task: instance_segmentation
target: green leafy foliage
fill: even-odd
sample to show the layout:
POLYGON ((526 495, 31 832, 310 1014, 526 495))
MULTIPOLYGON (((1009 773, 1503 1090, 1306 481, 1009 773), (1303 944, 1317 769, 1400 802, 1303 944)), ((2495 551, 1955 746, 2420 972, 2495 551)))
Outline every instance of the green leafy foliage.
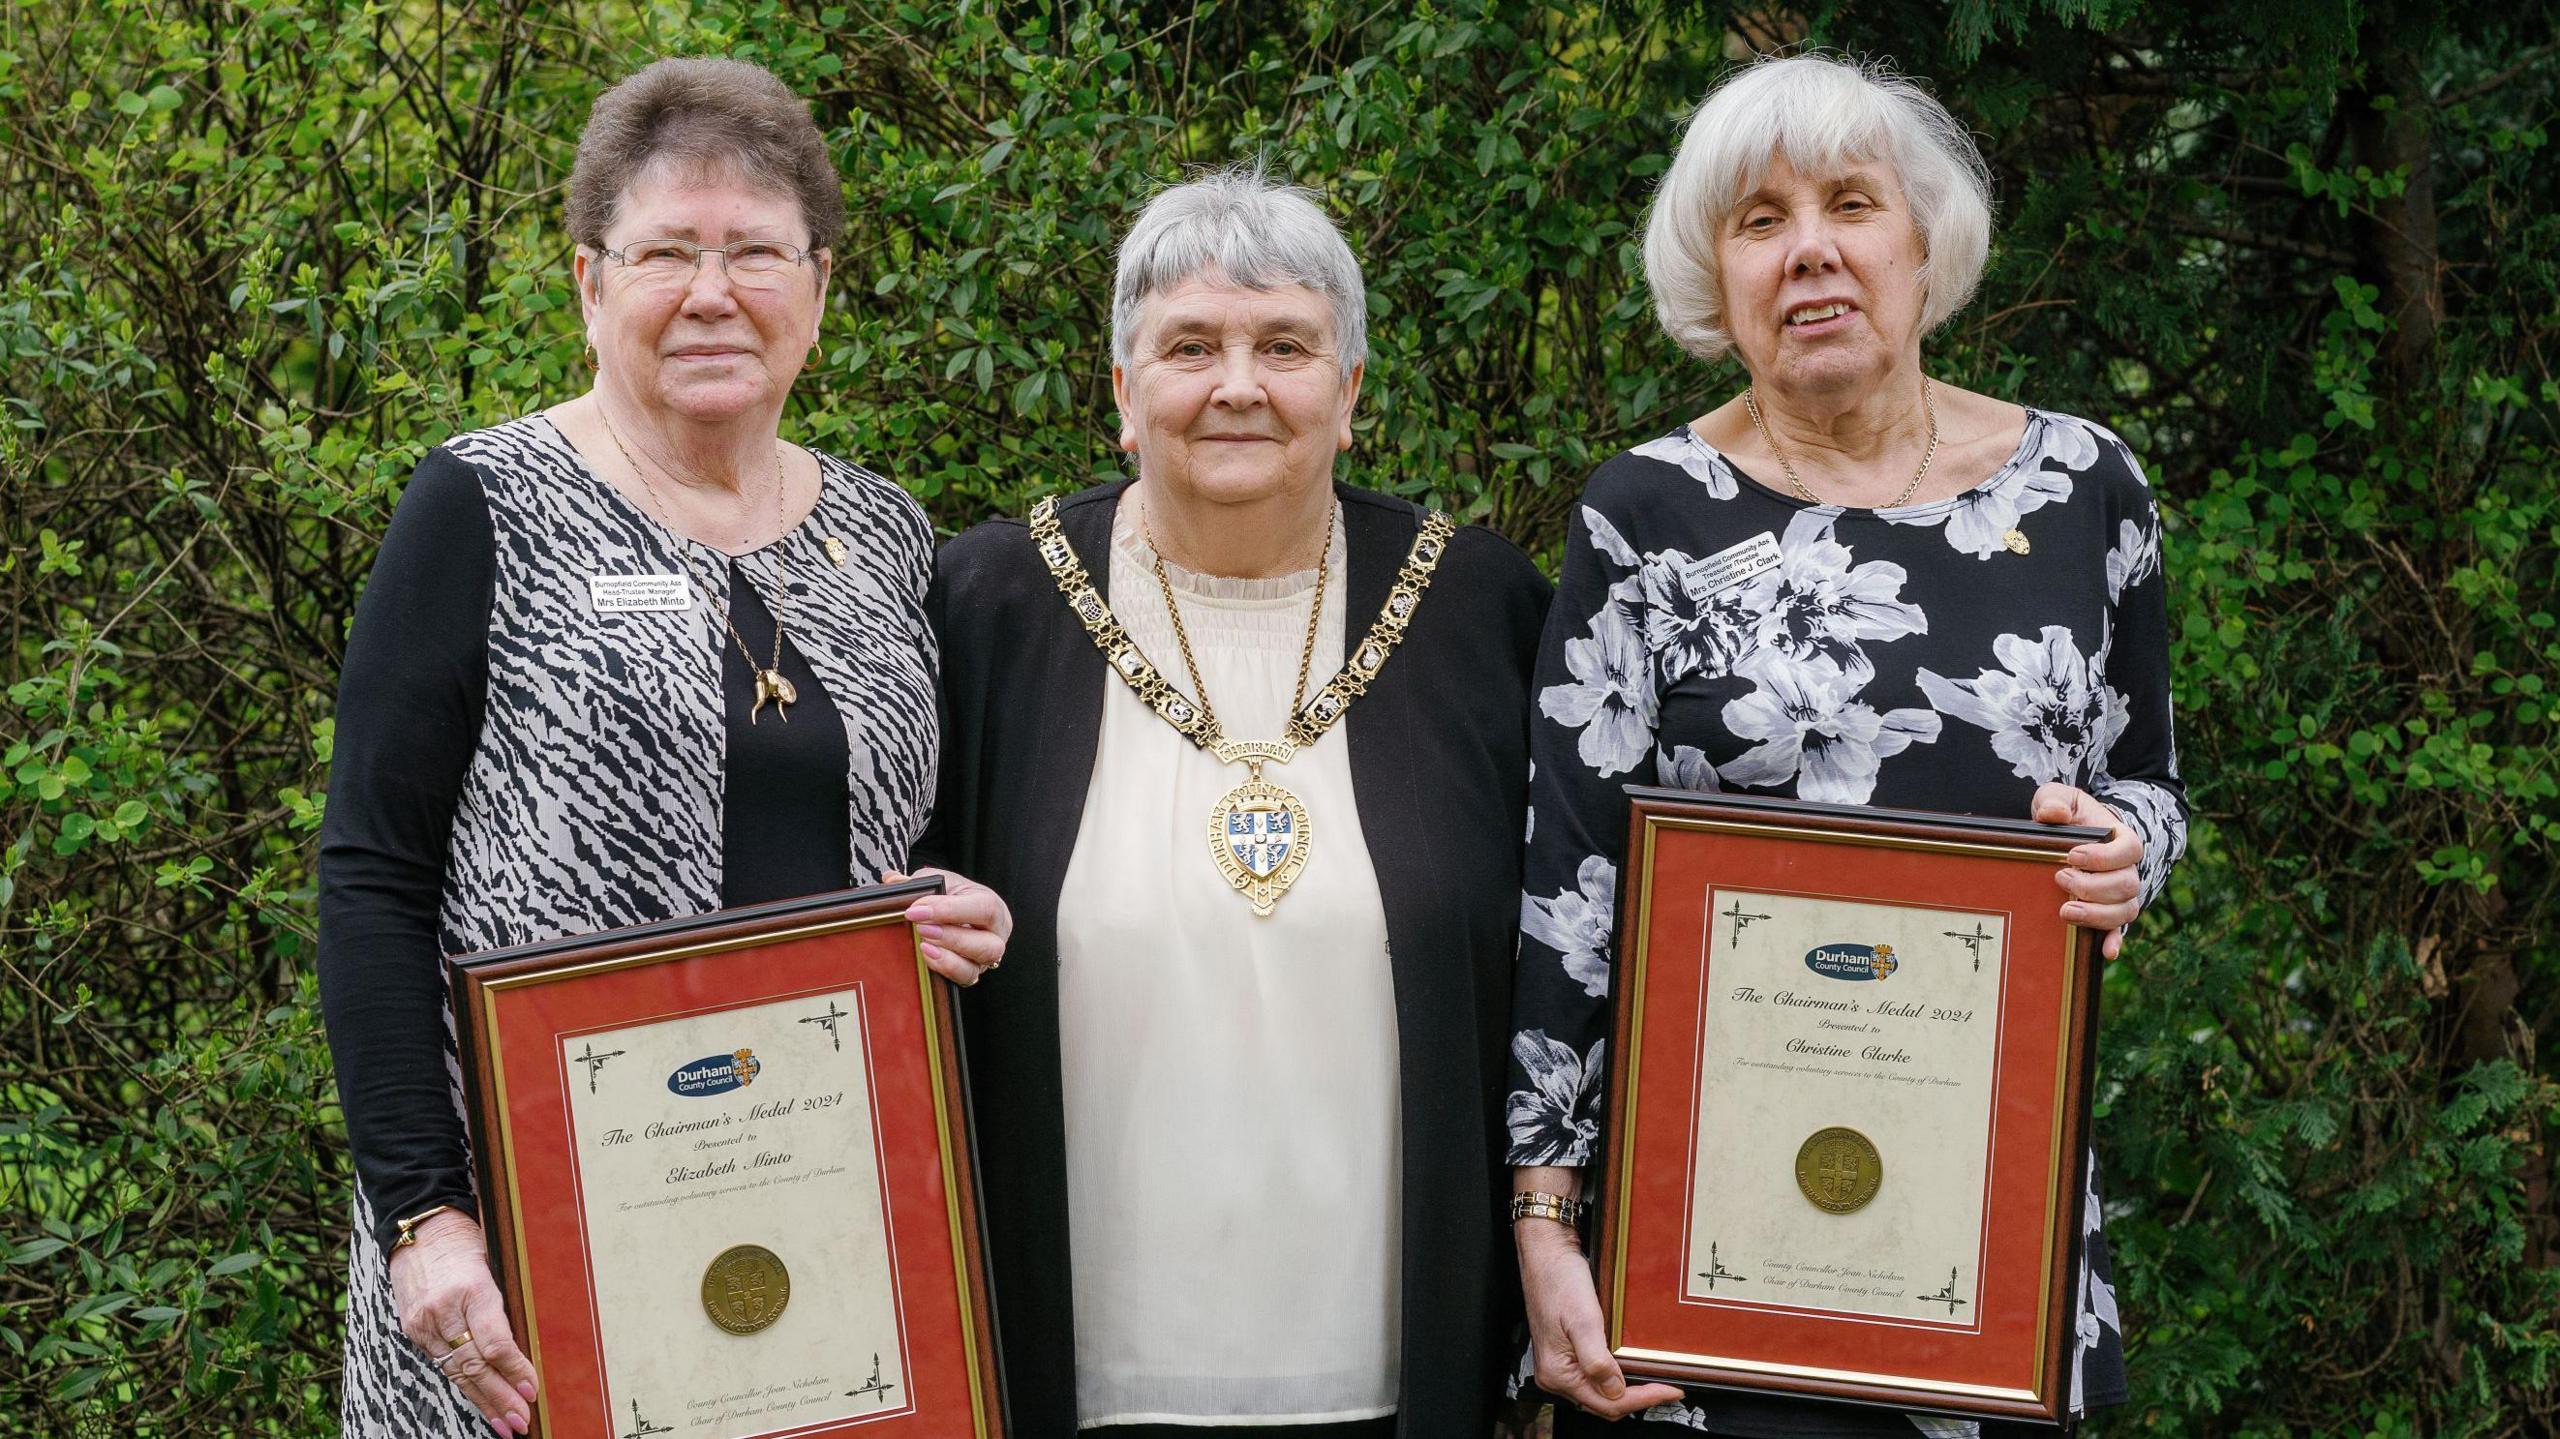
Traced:
POLYGON ((2553 21, 2535 6, 1968 0, 1956 7, 1428 0, 1408 7, 526 0, 476 7, 349 0, 30 0, 0 31, 0 653, 0 1435, 330 1433, 348 1174, 311 981, 312 841, 326 802, 333 679, 351 605, 403 478, 439 438, 569 397, 584 386, 559 196, 586 105, 644 57, 724 52, 768 64, 813 100, 852 203, 820 362, 798 386, 790 433, 898 476, 947 530, 1122 471, 1107 355, 1111 246, 1139 200, 1187 166, 1255 158, 1323 190, 1368 270, 1374 346, 1350 479, 1436 499, 1547 554, 1590 467, 1730 394, 1738 373, 1687 362, 1653 328, 1633 247, 1684 111, 1740 55, 1806 40, 1898 58, 1984 136, 2004 221, 1983 293, 1930 347, 1943 378, 2113 425, 2150 464, 2168 515, 2179 721, 2201 818, 2182 877, 2107 979, 2100 1136, 2136 1396, 2104 1433, 2474 1435, 2547 1433, 2560 1419, 2554 1075, 2536 1044, 2560 1023, 2553 854, 2560 845, 2560 491, 2553 488, 2560 228, 2553 21))

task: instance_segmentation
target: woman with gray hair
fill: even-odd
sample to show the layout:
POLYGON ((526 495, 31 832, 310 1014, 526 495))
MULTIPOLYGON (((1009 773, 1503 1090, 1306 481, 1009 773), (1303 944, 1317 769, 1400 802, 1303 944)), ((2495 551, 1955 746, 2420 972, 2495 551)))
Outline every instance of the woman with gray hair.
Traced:
POLYGON ((928 605, 943 646, 944 762, 927 852, 996 884, 1020 916, 1008 966, 962 1006, 1010 1424, 1024 1434, 1153 1435, 1232 1425, 1268 1436, 1483 1435, 1514 1289, 1501 1242, 1500 1107, 1526 764, 1527 679, 1547 586, 1504 540, 1411 503, 1334 483, 1366 369, 1365 284, 1346 243, 1311 198, 1248 170, 1226 170, 1155 195, 1122 243, 1112 312, 1120 445, 1137 475, 977 527, 944 547, 928 605))
MULTIPOLYGON (((1928 378, 1921 347, 1973 294, 1991 233, 1987 170, 1964 128, 1918 86, 1873 67, 1806 54, 1749 65, 1701 105, 1653 203, 1643 253, 1660 323, 1702 361, 1737 354, 1749 381, 1739 395, 1599 468, 1574 515, 1535 680, 1533 827, 1527 852, 1509 1120, 1515 1223, 1538 1385, 1567 1402, 1558 1429, 1634 1412, 1723 1434, 1795 1435, 1972 1434, 1972 1423, 1626 1382, 1606 1342, 1578 1229, 1607 1080, 1614 923, 1631 782, 2095 825, 2113 837, 2075 850, 2055 878, 2063 918, 2106 933, 2109 957, 2184 847, 2187 809, 2172 742, 2160 518, 2142 468, 2115 434, 2075 416, 2024 408, 1928 378)), ((2124 1367, 2091 1163, 2084 1203, 2089 1234, 2071 1390, 2075 1410, 2122 1400, 2124 1367)))
MULTIPOLYGON (((728 60, 669 60, 641 69, 596 101, 569 184, 568 217, 594 387, 546 411, 450 439, 427 453, 399 504, 347 640, 320 870, 318 974, 358 1181, 344 1370, 343 1429, 353 1439, 443 1439, 530 1432, 538 1385, 492 1280, 475 1198, 441 958, 894 878, 923 824, 935 769, 934 648, 922 617, 931 535, 915 502, 881 475, 779 439, 781 410, 816 336, 844 208, 839 181, 805 105, 767 71, 728 60)), ((994 893, 951 876, 946 892, 910 906, 934 970, 967 985, 1000 961, 1009 920, 994 893)))

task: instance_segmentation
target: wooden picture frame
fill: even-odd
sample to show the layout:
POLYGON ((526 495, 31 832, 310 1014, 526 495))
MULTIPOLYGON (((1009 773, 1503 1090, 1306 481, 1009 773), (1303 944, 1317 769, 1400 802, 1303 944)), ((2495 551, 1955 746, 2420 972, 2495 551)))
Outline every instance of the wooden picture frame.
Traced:
POLYGON ((995 1439, 1004 1432, 951 992, 926 966, 904 908, 942 883, 933 877, 451 958, 448 962, 487 1233, 514 1331, 542 1377, 533 1430, 541 1439, 647 1439, 660 1433, 738 1439, 859 1435, 869 1439, 995 1439))
POLYGON ((2097 934, 2063 920, 2054 876, 2071 848, 2108 837, 2082 827, 1632 787, 1602 1203, 1595 1258, 1609 1344, 1630 1378, 1775 1392, 1972 1417, 2067 1423, 2098 992, 2097 934))

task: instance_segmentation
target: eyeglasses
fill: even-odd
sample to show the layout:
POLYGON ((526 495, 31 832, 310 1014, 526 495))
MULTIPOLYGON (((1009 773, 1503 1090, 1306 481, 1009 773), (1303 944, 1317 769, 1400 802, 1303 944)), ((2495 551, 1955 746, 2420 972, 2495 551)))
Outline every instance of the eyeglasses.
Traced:
POLYGON ((730 284, 741 289, 775 289, 785 284, 811 252, 768 239, 739 241, 726 246, 705 246, 677 238, 637 240, 619 249, 602 249, 599 254, 624 266, 637 281, 654 287, 690 284, 705 254, 719 255, 730 284))

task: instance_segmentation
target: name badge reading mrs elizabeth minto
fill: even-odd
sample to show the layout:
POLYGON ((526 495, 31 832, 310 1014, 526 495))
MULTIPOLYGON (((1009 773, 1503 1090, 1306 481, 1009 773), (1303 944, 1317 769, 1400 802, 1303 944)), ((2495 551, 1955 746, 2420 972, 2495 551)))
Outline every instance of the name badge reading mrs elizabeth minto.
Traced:
POLYGON ((591 606, 596 613, 684 610, 690 606, 691 591, 687 576, 680 574, 594 574, 589 579, 591 606))

